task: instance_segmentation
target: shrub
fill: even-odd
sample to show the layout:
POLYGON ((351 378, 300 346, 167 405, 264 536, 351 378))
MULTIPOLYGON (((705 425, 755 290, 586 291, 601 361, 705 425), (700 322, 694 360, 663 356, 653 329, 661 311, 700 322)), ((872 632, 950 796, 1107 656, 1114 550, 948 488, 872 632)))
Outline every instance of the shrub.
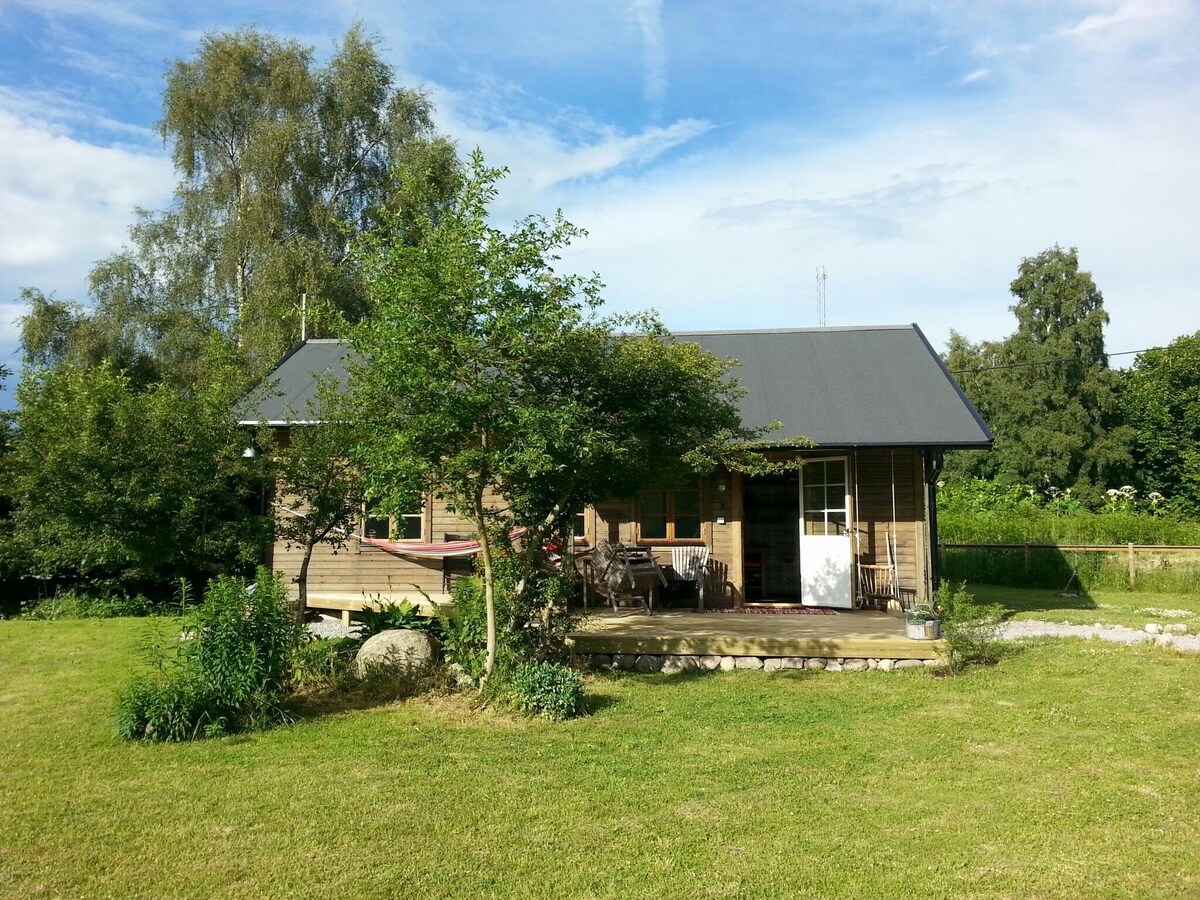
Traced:
POLYGON ((393 603, 374 599, 379 605, 379 609, 367 608, 355 614, 360 623, 359 634, 363 637, 370 637, 383 631, 396 629, 422 631, 442 641, 445 637, 445 629, 442 621, 438 617, 421 614, 419 607, 407 602, 393 603))
POLYGON ((93 595, 74 589, 68 589, 24 608, 22 618, 38 620, 52 620, 82 618, 108 618, 142 616, 165 612, 165 606, 155 603, 142 594, 130 596, 122 595, 93 595))
MULTIPOLYGON (((476 684, 483 675, 486 658, 486 609, 483 582, 477 577, 456 579, 452 587, 453 611, 441 620, 445 638, 444 642, 445 654, 448 661, 459 666, 476 684)), ((497 597, 497 614, 499 619, 502 597, 497 597)))
POLYGON ((210 582, 203 604, 185 620, 184 639, 156 649, 152 659, 158 672, 154 677, 138 676, 129 681, 119 695, 117 707, 117 733, 126 738, 159 741, 182 740, 271 725, 287 718, 280 703, 292 684, 291 664, 303 629, 295 621, 282 578, 260 567, 257 586, 253 589, 240 578, 222 577, 210 582))
POLYGON ((124 739, 169 742, 175 742, 226 734, 226 720, 215 697, 193 673, 182 671, 169 675, 135 676, 119 691, 116 716, 116 733, 124 739))
POLYGON ((517 665, 512 672, 508 686, 516 705, 526 714, 542 716, 554 720, 564 720, 575 716, 581 711, 584 692, 582 678, 578 672, 559 664, 548 662, 528 662, 517 665))
POLYGON ((303 627, 297 623, 282 578, 260 567, 256 586, 252 591, 242 578, 222 576, 209 583, 204 602, 190 619, 190 632, 195 638, 186 645, 185 655, 221 704, 230 710, 231 718, 241 724, 263 724, 279 718, 278 700, 290 685, 290 668, 292 655, 303 634, 303 627))
MULTIPOLYGON (((569 587, 564 576, 554 571, 535 575, 519 600, 515 599, 510 578, 498 577, 496 589, 497 646, 498 666, 511 669, 522 662, 565 662, 568 657, 566 636, 577 627, 579 617, 569 612, 566 603, 569 587)), ((481 579, 475 577, 456 580, 452 590, 453 612, 442 620, 447 658, 458 665, 477 683, 483 672, 486 655, 486 610, 484 588, 481 579)), ((497 565, 503 573, 503 562, 497 565)))
POLYGON ((996 604, 983 605, 976 602, 973 595, 967 592, 963 583, 956 586, 944 581, 935 593, 933 607, 942 624, 942 638, 946 652, 947 668, 956 674, 973 664, 991 664, 999 658, 999 648, 996 637, 1002 614, 1002 608, 996 604))

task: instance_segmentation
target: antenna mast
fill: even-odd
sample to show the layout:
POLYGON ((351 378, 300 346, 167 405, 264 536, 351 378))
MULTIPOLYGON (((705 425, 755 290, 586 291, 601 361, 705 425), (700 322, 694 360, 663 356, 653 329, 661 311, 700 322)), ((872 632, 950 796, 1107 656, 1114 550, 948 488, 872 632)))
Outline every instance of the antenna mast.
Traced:
POLYGON ((306 341, 306 326, 307 304, 307 293, 303 291, 301 299, 301 341, 302 343, 306 341))
POLYGON ((820 327, 826 327, 826 268, 822 265, 816 269, 816 274, 819 314, 819 323, 820 327))

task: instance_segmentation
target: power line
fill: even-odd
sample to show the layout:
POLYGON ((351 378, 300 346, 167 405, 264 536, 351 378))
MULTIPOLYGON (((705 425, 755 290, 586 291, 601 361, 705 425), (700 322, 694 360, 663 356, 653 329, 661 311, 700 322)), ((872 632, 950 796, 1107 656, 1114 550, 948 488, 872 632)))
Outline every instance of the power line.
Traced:
MULTIPOLYGON (((1077 357, 1059 357, 1050 360, 986 366, 986 365, 971 369, 955 370, 950 370, 950 374, 954 375, 965 374, 976 374, 984 372, 1027 367, 1032 367, 1053 365, 1064 362, 1081 362, 1077 357)), ((1114 352, 1104 354, 1109 358, 1117 356, 1136 355, 1153 351, 1162 351, 1166 352, 1185 348, 1178 346, 1159 346, 1139 350, 1114 352)), ((1098 361, 1092 359, 1093 363, 1098 361)))

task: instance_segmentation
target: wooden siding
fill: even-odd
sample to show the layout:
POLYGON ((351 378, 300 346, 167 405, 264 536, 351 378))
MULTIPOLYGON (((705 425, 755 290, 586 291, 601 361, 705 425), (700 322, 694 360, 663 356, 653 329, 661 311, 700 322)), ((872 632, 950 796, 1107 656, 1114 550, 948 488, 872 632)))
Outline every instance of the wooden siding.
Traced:
MULTIPOLYGON (((895 479, 895 543, 900 585, 923 599, 927 593, 928 554, 922 455, 914 450, 867 450, 838 454, 803 454, 812 459, 835 456, 849 459, 852 513, 858 530, 858 545, 863 563, 885 563, 887 558, 883 535, 893 530, 893 475, 895 479)), ((737 473, 708 477, 703 484, 702 506, 704 518, 702 536, 714 560, 726 566, 736 600, 744 597, 744 477, 737 473), (717 491, 719 479, 725 479, 726 491, 717 491), (719 517, 725 518, 725 525, 716 524, 719 517)), ((638 542, 637 502, 600 503, 596 508, 596 534, 608 540, 630 543, 638 542)), ((670 544, 652 545, 661 563, 670 563, 670 544)))
MULTIPOLYGON (((864 450, 849 454, 852 505, 862 563, 886 563, 884 535, 893 528, 893 472, 895 479, 895 532, 900 585, 925 598, 927 591, 928 549, 922 455, 912 450, 864 450)), ((327 544, 315 547, 307 584, 309 593, 348 596, 401 596, 418 588, 433 595, 443 592, 441 560, 412 560, 352 541, 336 553, 327 544)), ((744 517, 744 478, 736 472, 707 477, 702 484, 702 540, 710 549, 711 558, 725 567, 734 593, 727 603, 744 597, 743 535, 744 517)), ((600 539, 630 543, 638 542, 638 504, 633 501, 599 503, 585 512, 588 542, 600 539)), ((445 534, 473 534, 473 525, 447 511, 443 501, 427 502, 423 516, 423 542, 443 541, 445 534)), ((288 548, 278 540, 271 551, 272 565, 290 581, 298 574, 302 554, 299 548, 288 548)), ((671 544, 653 544, 656 555, 664 566, 671 562, 671 544)))
MULTIPOLYGON (((438 559, 409 559, 362 543, 352 537, 342 549, 335 551, 329 544, 321 544, 314 548, 308 574, 308 593, 368 597, 377 594, 384 598, 401 596, 421 590, 433 595, 443 591, 442 561, 438 559)), ((448 512, 443 501, 430 500, 423 511, 422 541, 442 541, 445 533, 466 534, 475 531, 470 523, 448 512)), ((271 550, 272 565, 275 570, 283 573, 293 597, 296 591, 294 580, 299 572, 303 554, 300 547, 288 548, 282 540, 276 540, 271 550)))

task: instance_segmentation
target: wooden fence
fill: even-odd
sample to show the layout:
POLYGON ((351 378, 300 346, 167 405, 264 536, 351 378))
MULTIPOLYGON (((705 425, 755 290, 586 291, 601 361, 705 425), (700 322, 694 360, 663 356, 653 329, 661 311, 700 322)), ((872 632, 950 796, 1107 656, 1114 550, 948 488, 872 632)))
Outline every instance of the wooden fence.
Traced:
POLYGON ((1025 570, 1029 571, 1031 550, 1047 550, 1071 552, 1127 553, 1129 585, 1132 590, 1136 584, 1136 553, 1200 553, 1200 546, 1152 545, 1121 544, 1103 545, 1015 544, 940 543, 939 543, 939 550, 955 549, 1002 550, 1023 551, 1025 570))

